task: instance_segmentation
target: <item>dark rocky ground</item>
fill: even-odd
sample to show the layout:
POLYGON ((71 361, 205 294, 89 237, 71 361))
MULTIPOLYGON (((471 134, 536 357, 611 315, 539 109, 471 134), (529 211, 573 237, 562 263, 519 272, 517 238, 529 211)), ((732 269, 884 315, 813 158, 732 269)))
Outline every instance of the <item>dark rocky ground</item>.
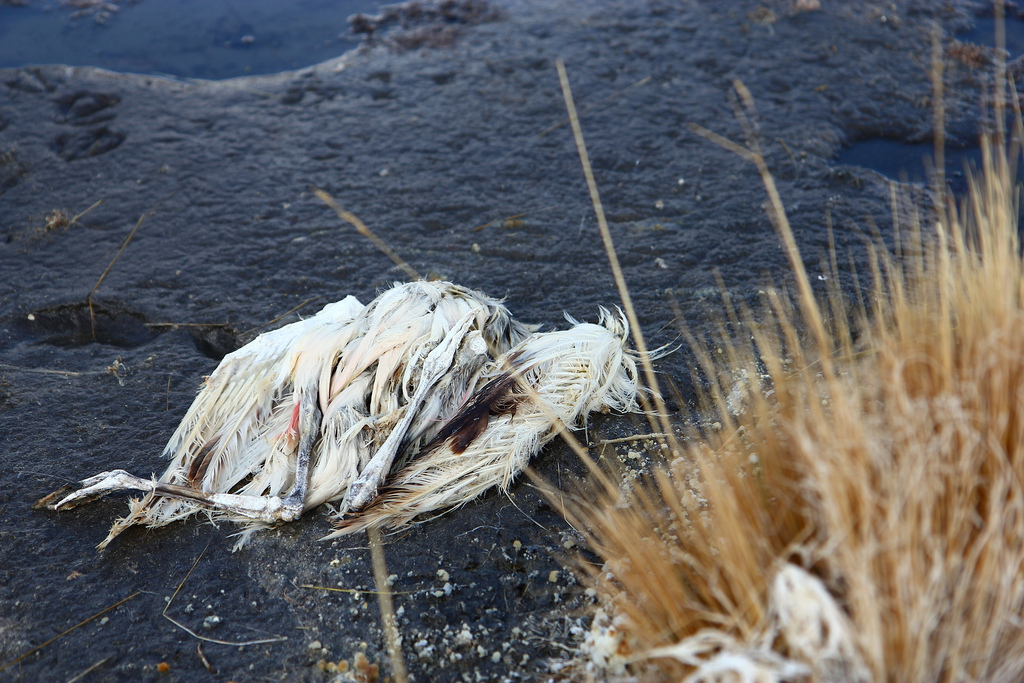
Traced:
MULTIPOLYGON (((930 137, 929 40, 933 21, 950 33, 969 25, 972 8, 959 2, 822 2, 821 11, 796 13, 788 1, 467 1, 443 15, 414 11, 345 59, 287 74, 222 82, 184 82, 59 66, 0 71, 0 625, 0 667, 129 595, 134 598, 0 671, 2 680, 66 681, 96 665, 82 680, 322 681, 333 677, 315 662, 352 662, 360 651, 389 677, 375 597, 306 587, 373 588, 366 536, 318 543, 329 527, 325 511, 264 534, 233 555, 231 529, 190 522, 152 531, 132 529, 101 554, 93 548, 126 505, 116 497, 66 515, 30 509, 34 500, 67 482, 118 466, 142 474, 162 470, 159 451, 217 358, 274 324, 296 320, 349 293, 365 301, 403 274, 310 194, 321 186, 372 227, 419 271, 502 296, 520 320, 558 327, 564 312, 593 320, 598 305, 617 301, 559 92, 554 59, 565 58, 620 258, 649 339, 656 345, 677 339, 671 300, 677 301, 686 323, 700 330, 718 303, 715 270, 736 297, 753 302, 767 278, 785 279, 786 264, 762 205, 766 196, 751 165, 688 132, 691 121, 738 139, 728 95, 732 78, 743 79, 757 100, 767 153, 806 259, 815 268, 826 246, 825 215, 830 211, 839 249, 857 259, 869 217, 887 232, 889 184, 873 172, 831 163, 841 146, 870 136, 916 141, 930 137), (188 576, 167 613, 205 636, 233 642, 280 636, 288 640, 243 647, 202 643, 215 675, 205 669, 194 638, 162 617, 168 599, 188 576), (85 301, 141 216, 142 224, 93 295, 95 340, 85 301), (102 199, 102 204, 69 226, 70 218, 102 199)), ((559 563, 580 539, 525 479, 506 496, 494 492, 469 506, 386 538, 406 657, 415 680, 545 679, 579 641, 591 600, 559 563)), ((951 132, 973 138, 985 65, 952 61, 947 70, 951 132)), ((557 483, 578 467, 568 449, 555 442, 536 459, 539 472, 557 483)), ((673 408, 687 413, 690 354, 681 349, 658 366, 681 390, 673 408)), ((591 443, 640 428, 635 418, 595 418, 587 437, 591 443)))

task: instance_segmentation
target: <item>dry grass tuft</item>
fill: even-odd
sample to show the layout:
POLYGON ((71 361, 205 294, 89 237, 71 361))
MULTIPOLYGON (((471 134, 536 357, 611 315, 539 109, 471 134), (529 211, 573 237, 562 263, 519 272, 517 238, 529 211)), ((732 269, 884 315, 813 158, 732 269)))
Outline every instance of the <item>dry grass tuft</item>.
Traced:
MULTIPOLYGON (((985 141, 983 175, 960 206, 950 200, 933 227, 905 226, 896 259, 877 246, 870 250, 871 284, 862 304, 851 308, 836 291, 823 301, 807 301, 807 275, 797 272, 797 302, 771 291, 763 314, 731 313, 714 355, 692 339, 707 386, 706 405, 722 425, 688 439, 682 454, 644 486, 627 491, 607 483, 581 497, 573 517, 605 564, 588 572, 614 625, 597 626, 588 646, 592 659, 626 666, 641 678, 704 681, 841 680, 909 681, 1020 680, 1024 674, 1024 266, 1018 234, 1017 190, 1005 149, 985 141)), ((773 216, 781 233, 789 229, 782 214, 773 216)))

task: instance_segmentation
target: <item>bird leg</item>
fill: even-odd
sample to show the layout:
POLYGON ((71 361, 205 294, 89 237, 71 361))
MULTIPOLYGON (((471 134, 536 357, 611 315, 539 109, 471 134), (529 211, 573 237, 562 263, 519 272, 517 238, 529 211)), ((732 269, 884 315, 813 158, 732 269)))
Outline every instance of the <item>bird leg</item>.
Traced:
POLYGON ((299 416, 299 427, 300 439, 293 485, 291 490, 282 501, 286 515, 281 517, 285 521, 291 521, 298 518, 304 509, 306 492, 308 486, 309 470, 312 449, 320 435, 322 413, 318 404, 317 386, 313 384, 303 388, 300 393, 299 416))
POLYGON ((281 498, 274 496, 255 496, 221 493, 208 493, 192 488, 138 477, 123 470, 115 470, 101 473, 81 481, 82 488, 48 507, 55 510, 63 510, 72 508, 112 492, 124 490, 138 490, 195 502, 217 509, 228 511, 251 519, 269 523, 294 520, 281 498))
POLYGON ((340 508, 342 512, 355 512, 366 506, 375 496, 379 487, 389 472, 407 431, 432 388, 450 368, 456 353, 480 309, 476 309, 465 316, 449 330, 445 337, 427 356, 423 363, 419 383, 401 418, 371 460, 360 473, 357 479, 350 484, 340 508))
POLYGON ((317 402, 316 385, 302 389, 298 411, 300 439, 294 482, 291 491, 283 498, 276 496, 259 496, 222 493, 208 493, 195 488, 141 478, 122 470, 104 472, 81 481, 83 487, 48 507, 55 510, 69 509, 88 502, 112 492, 123 490, 138 490, 189 501, 267 523, 295 521, 303 512, 308 481, 311 453, 319 434, 322 415, 317 402))

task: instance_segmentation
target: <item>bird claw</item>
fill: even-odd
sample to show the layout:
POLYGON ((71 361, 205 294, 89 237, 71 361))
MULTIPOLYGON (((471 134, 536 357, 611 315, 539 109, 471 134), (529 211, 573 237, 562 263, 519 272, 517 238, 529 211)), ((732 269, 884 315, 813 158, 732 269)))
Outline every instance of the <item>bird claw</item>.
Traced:
POLYGON ((130 489, 152 490, 153 486, 151 482, 139 478, 121 469, 100 473, 81 481, 82 488, 64 497, 55 503, 48 505, 51 510, 67 510, 85 504, 114 491, 130 489))
POLYGON ((34 510, 49 509, 54 509, 56 501, 62 500, 75 491, 74 487, 67 485, 63 485, 58 489, 38 499, 32 506, 34 510))

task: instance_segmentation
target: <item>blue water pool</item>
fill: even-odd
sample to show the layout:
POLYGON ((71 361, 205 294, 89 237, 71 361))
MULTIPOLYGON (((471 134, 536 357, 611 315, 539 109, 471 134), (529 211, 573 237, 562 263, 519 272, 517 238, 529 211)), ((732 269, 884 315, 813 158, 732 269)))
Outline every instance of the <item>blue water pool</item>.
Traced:
POLYGON ((356 46, 361 38, 351 33, 347 18, 359 12, 372 13, 383 3, 370 0, 142 0, 116 3, 118 12, 85 12, 76 17, 75 10, 52 0, 46 0, 21 6, 0 2, 0 67, 46 64, 92 65, 115 71, 211 79, 278 72, 299 68, 335 57, 356 46))

